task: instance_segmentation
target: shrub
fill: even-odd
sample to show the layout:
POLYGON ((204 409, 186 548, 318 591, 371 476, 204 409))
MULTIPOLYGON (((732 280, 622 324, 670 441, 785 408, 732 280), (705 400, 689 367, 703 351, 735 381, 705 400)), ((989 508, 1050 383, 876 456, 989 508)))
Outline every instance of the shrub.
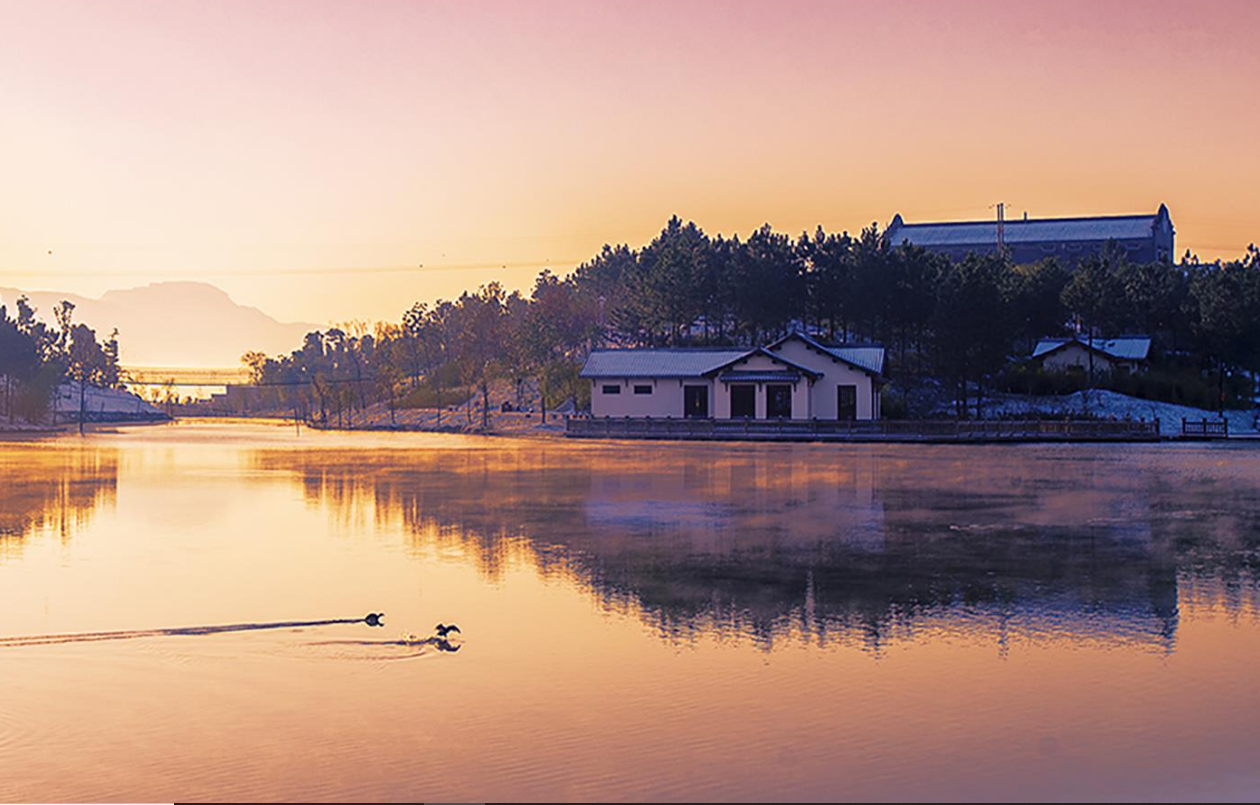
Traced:
MULTIPOLYGON (((1093 386, 1134 397, 1207 409, 1216 409, 1219 395, 1217 377, 1193 366, 1170 363, 1134 373, 1122 371, 1097 373, 1093 386)), ((1009 366, 997 380, 997 387, 1004 392, 1040 396, 1061 396, 1090 388, 1088 376, 1084 370, 1046 371, 1039 363, 1028 361, 1009 366)), ((1251 408, 1251 383, 1246 377, 1237 376, 1226 379, 1224 405, 1228 408, 1251 408)))

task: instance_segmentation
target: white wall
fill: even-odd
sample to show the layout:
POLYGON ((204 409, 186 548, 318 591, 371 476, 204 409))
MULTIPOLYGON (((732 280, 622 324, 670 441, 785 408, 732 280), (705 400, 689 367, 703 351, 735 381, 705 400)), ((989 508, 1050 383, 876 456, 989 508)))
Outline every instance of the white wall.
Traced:
MULTIPOLYGON (((597 379, 592 381, 591 410, 594 417, 627 417, 684 418, 684 401, 683 382, 674 378, 648 379, 638 378, 622 378, 618 379, 597 379), (651 385, 652 393, 648 395, 636 395, 633 387, 637 385, 651 385), (620 386, 621 394, 604 394, 604 386, 620 386)), ((711 380, 686 379, 686 385, 704 385, 709 387, 710 410, 712 411, 714 400, 711 380)))
POLYGON ((878 389, 870 375, 847 364, 820 354, 798 339, 789 339, 776 350, 774 354, 781 355, 787 360, 820 373, 824 376, 815 382, 809 392, 812 399, 812 418, 833 420, 837 418, 838 398, 838 386, 843 385, 856 386, 857 420, 875 419, 879 417, 878 389))
MULTIPOLYGON (((1042 360, 1044 368, 1049 371, 1065 371, 1074 367, 1078 367, 1087 371, 1089 370, 1089 350, 1078 344, 1070 344, 1046 356, 1042 360)), ((1112 368, 1113 364, 1106 356, 1095 353, 1094 358, 1094 371, 1098 373, 1109 372, 1112 368)))
MULTIPOLYGON (((684 418, 684 386, 703 385, 709 388, 709 416, 720 419, 730 419, 730 384, 716 380, 663 378, 659 379, 622 378, 592 380, 591 415, 598 417, 627 417, 684 418), (651 385, 654 391, 649 395, 637 395, 632 392, 635 385, 651 385), (607 384, 621 387, 621 394, 605 394, 603 388, 607 384)), ((862 421, 879 418, 879 391, 870 374, 820 354, 800 341, 792 339, 786 342, 773 354, 823 375, 813 383, 803 377, 793 385, 792 419, 836 419, 839 385, 856 386, 857 418, 862 421)), ((729 368, 738 371, 783 371, 784 365, 762 355, 755 355, 729 368)), ((766 418, 766 383, 757 383, 756 388, 756 419, 766 418)))

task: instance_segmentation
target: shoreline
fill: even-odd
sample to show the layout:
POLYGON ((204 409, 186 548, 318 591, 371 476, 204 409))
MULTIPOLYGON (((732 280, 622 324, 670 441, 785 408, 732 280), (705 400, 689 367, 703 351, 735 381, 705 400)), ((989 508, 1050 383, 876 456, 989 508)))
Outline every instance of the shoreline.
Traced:
MULTIPOLYGON (((1209 438, 1168 434, 1157 436, 1094 436, 1032 435, 996 437, 989 435, 964 436, 960 437, 859 433, 839 438, 811 438, 805 435, 768 438, 747 437, 739 438, 691 438, 659 434, 627 435, 570 435, 563 424, 533 422, 531 427, 495 427, 493 416, 490 428, 483 430, 476 424, 469 426, 465 424, 440 426, 411 423, 393 425, 376 423, 341 427, 300 422, 302 427, 318 432, 347 434, 360 433, 379 434, 383 433, 453 435, 505 439, 564 441, 576 443, 607 444, 637 442, 656 444, 679 443, 719 443, 742 445, 781 443, 798 444, 933 444, 993 445, 1046 444, 1124 444, 1171 445, 1193 443, 1260 443, 1260 435, 1248 433, 1209 438)), ((293 427, 295 421, 272 415, 238 416, 197 416, 177 417, 175 421, 232 420, 243 422, 271 423, 293 427)))
MULTIPOLYGON (((79 426, 77 422, 65 422, 54 425, 45 425, 26 423, 19 424, 0 423, 0 441, 7 440, 14 441, 41 437, 76 434, 79 426)), ((124 417, 117 419, 89 419, 85 424, 86 433, 101 432, 121 426, 142 426, 168 424, 175 422, 175 417, 152 418, 124 417)))
MULTIPOLYGON (((503 411, 492 405, 485 429, 478 405, 390 409, 380 402, 353 412, 346 410, 340 426, 334 414, 325 422, 301 422, 316 431, 435 434, 599 441, 734 441, 748 443, 771 441, 854 443, 926 443, 1177 442, 1221 439, 1223 429, 1232 441, 1260 438, 1260 414, 1255 410, 1210 411, 1094 389, 1063 396, 993 395, 985 401, 983 418, 958 420, 946 412, 933 409, 915 417, 845 424, 819 420, 751 421, 743 427, 724 420, 651 419, 646 421, 593 419, 586 415, 548 411, 548 423, 542 424, 540 410, 503 411), (1153 434, 1146 423, 1156 424, 1153 434)), ((207 416, 274 419, 294 423, 293 412, 267 408, 245 414, 191 410, 189 419, 207 416)))
MULTIPOLYGON (((569 435, 563 424, 533 422, 531 427, 496 428, 492 419, 491 428, 484 430, 475 424, 433 426, 413 423, 393 425, 374 423, 349 427, 324 426, 301 421, 301 427, 321 433, 352 434, 426 434, 534 441, 582 443, 596 445, 642 443, 644 447, 669 444, 722 444, 736 446, 771 444, 815 445, 943 445, 1008 446, 1062 444, 1103 444, 1169 446, 1212 443, 1260 445, 1260 434, 1245 433, 1211 438, 1164 434, 1156 438, 1119 436, 1103 437, 1028 436, 995 438, 991 436, 944 437, 877 434, 855 434, 841 438, 810 438, 806 436, 781 436, 774 438, 691 438, 658 434, 630 435, 569 435)), ((88 434, 116 433, 119 426, 174 424, 202 421, 294 427, 295 421, 273 415, 179 416, 164 420, 93 422, 88 424, 88 434)), ((34 441, 42 438, 77 435, 77 422, 52 426, 21 426, 11 429, 0 426, 0 442, 34 441)))
MULTIPOLYGON (((518 438, 561 439, 566 438, 565 415, 548 413, 548 421, 544 425, 538 413, 492 411, 489 417, 489 427, 482 429, 480 413, 475 414, 470 424, 463 411, 455 412, 445 409, 441 412, 442 420, 438 422, 436 409, 400 409, 395 412, 395 422, 391 423, 389 413, 372 406, 365 415, 361 411, 355 424, 338 426, 333 421, 327 424, 301 420, 301 426, 318 432, 363 433, 432 433, 436 434, 518 438)), ((252 414, 206 414, 176 415, 176 419, 196 420, 207 419, 284 422, 292 427, 297 420, 281 411, 274 410, 252 414)))
POLYGON ((0 441, 7 440, 19 440, 45 436, 54 436, 65 432, 67 426, 45 426, 33 425, 11 426, 6 425, 0 426, 0 441))

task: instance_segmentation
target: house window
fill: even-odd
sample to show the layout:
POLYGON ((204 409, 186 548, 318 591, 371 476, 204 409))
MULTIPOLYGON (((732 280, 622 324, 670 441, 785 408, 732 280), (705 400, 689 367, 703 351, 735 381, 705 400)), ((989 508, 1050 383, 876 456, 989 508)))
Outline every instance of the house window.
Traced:
POLYGON ((653 390, 651 385, 635 385, 633 389, 635 395, 651 395, 653 390))
POLYGON ((619 395, 621 392, 621 387, 618 385, 602 385, 602 393, 606 395, 619 395))
POLYGON ((732 418, 755 418, 755 386, 748 384, 737 384, 730 387, 730 414, 732 418))

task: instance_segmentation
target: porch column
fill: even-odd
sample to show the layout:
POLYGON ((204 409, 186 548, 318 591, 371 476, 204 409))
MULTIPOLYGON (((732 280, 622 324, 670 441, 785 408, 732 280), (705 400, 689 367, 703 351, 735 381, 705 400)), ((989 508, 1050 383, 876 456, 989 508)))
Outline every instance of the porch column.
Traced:
POLYGON ((805 377, 801 377, 792 383, 792 419, 800 420, 812 418, 812 383, 805 377))
POLYGON ((731 383, 715 379, 713 382, 713 396, 711 413, 714 419, 730 419, 731 415, 730 394, 731 383))

